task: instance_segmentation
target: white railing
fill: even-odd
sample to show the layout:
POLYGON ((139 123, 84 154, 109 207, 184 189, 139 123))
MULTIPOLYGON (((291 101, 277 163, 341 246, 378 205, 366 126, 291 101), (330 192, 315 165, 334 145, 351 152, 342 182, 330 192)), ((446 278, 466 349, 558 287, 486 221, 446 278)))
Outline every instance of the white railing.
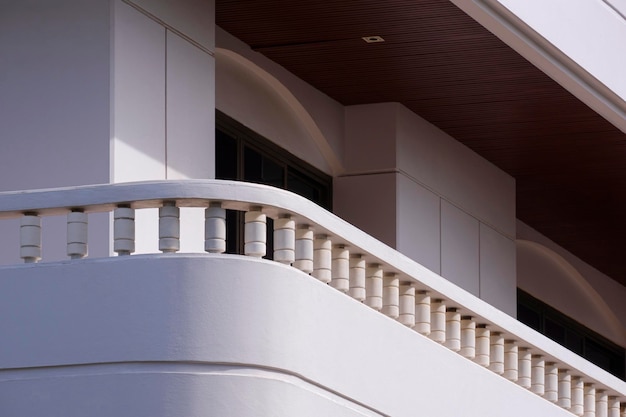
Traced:
POLYGON ((184 180, 102 185, 56 189, 0 193, 0 219, 20 217, 20 257, 27 263, 37 263, 41 257, 41 216, 67 214, 67 256, 74 260, 87 255, 87 230, 89 213, 113 211, 113 250, 120 256, 134 253, 135 241, 134 219, 136 209, 159 208, 159 251, 176 253, 180 247, 180 207, 205 207, 205 252, 224 253, 226 246, 226 208, 245 212, 244 251, 247 256, 261 257, 266 254, 266 218, 274 218, 274 261, 291 265, 427 337, 579 416, 592 417, 626 417, 626 383, 602 370, 406 257, 313 203, 289 192, 261 185, 228 181, 206 180, 184 180))

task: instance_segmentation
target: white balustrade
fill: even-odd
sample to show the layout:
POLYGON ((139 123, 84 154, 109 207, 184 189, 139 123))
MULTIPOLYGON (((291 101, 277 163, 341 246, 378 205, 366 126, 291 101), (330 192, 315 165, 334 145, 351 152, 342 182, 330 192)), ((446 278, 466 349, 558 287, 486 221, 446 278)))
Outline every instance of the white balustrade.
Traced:
POLYGON ((180 209, 177 207, 175 202, 164 202, 162 207, 159 208, 159 250, 165 253, 169 253, 178 252, 180 249, 180 209))
POLYGON ((519 364, 518 366, 519 370, 517 383, 522 387, 527 389, 531 389, 531 381, 532 359, 532 354, 530 349, 526 347, 522 347, 524 348, 519 348, 518 353, 519 364))
POLYGON ((476 323, 472 316, 461 316, 461 347, 459 353, 463 356, 469 359, 474 359, 476 352, 476 323))
POLYGON ((461 316, 457 308, 451 307, 446 309, 446 339, 444 345, 451 350, 456 352, 460 351, 461 345, 461 316))
POLYGON ((434 299, 431 304, 431 331, 429 337, 434 341, 440 343, 444 343, 446 339, 446 305, 442 299, 434 299))
POLYGON ((307 224, 301 224, 297 226, 295 234, 295 259, 293 265, 296 268, 308 274, 312 273, 314 269, 314 242, 313 244, 314 235, 313 228, 307 224))
POLYGON ((127 206, 118 206, 114 211, 114 252, 121 256, 125 255, 129 255, 135 251, 135 210, 127 206))
POLYGON ((20 256, 24 261, 26 263, 37 263, 41 258, 41 219, 36 213, 26 213, 21 217, 20 234, 20 256))
POLYGON ((84 213, 82 209, 74 209, 67 214, 67 255, 72 259, 79 259, 87 256, 88 250, 88 218, 86 213, 84 213))
POLYGON ((572 378, 571 405, 570 411, 574 414, 578 416, 583 416, 584 412, 584 382, 582 377, 577 376, 572 378))
POLYGON ((415 312, 416 322, 414 329, 421 334, 425 335, 429 335, 431 331, 431 298, 429 292, 423 290, 416 292, 416 308, 415 312))
MULTIPOLYGON (((362 244, 343 235, 344 225, 330 227, 319 222, 319 218, 338 222, 325 214, 317 219, 298 212, 298 205, 278 204, 258 196, 251 200, 242 199, 230 200, 216 192, 206 199, 194 195, 186 197, 170 188, 170 182, 157 185, 171 191, 159 194, 158 187, 147 193, 140 185, 116 185, 111 187, 139 187, 143 199, 130 202, 126 200, 133 192, 120 193, 120 201, 93 200, 93 191, 82 194, 83 204, 68 200, 66 208, 46 207, 46 203, 24 205, 24 209, 0 210, 7 217, 21 217, 20 232, 20 256, 27 264, 41 260, 41 216, 67 213, 67 254, 72 259, 84 258, 88 253, 88 212, 113 211, 113 251, 119 255, 129 255, 135 251, 135 209, 159 207, 159 251, 176 253, 180 248, 180 207, 205 207, 204 248, 206 252, 220 254, 226 251, 226 207, 244 212, 244 254, 259 258, 265 256, 267 245, 267 214, 275 218, 273 234, 274 261, 293 266, 378 311, 392 318, 484 367, 553 402, 577 416, 592 417, 626 417, 625 399, 619 390, 605 389, 612 383, 593 370, 590 377, 579 370, 586 369, 566 356, 562 365, 557 348, 551 346, 545 351, 523 340, 523 331, 507 331, 506 319, 498 318, 491 322, 486 310, 457 304, 462 298, 454 295, 445 302, 449 289, 437 289, 436 280, 423 282, 412 274, 409 262, 389 254, 376 243, 362 244)), ((11 206, 12 202, 0 193, 0 207, 11 206)), ((219 189, 220 181, 212 181, 212 185, 219 189)), ((22 198, 18 193, 11 198, 22 198)))
POLYGON ((366 298, 366 285, 365 258, 360 254, 351 254, 349 262, 350 267, 349 276, 349 295, 356 300, 363 302, 366 298))
POLYGON ((383 304, 383 272, 381 266, 378 264, 370 264, 366 270, 366 305, 378 311, 382 310, 383 304))
POLYGON ((343 244, 337 244, 332 249, 331 271, 332 275, 331 286, 342 292, 348 292, 350 287, 349 276, 350 278, 350 270, 349 251, 343 244))
POLYGON ((226 249, 226 210, 222 206, 221 202, 211 202, 208 208, 205 209, 205 251, 211 253, 224 253, 226 249))
POLYGON ((498 374, 504 374, 504 337, 501 332, 491 332, 490 339, 490 362, 489 369, 498 374))
POLYGON ((325 283, 330 283, 332 279, 332 243, 329 237, 325 234, 321 234, 314 237, 314 259, 312 276, 325 283))
POLYGON ((584 410, 583 417, 596 417, 596 390, 594 384, 590 383, 584 383, 584 410))
POLYGON ((517 342, 513 340, 504 340, 504 367, 503 376, 509 380, 514 382, 518 380, 518 376, 519 372, 518 367, 519 366, 518 359, 518 351, 519 353, 517 342))
POLYGON ((415 326, 415 288, 414 284, 410 283, 401 283, 399 290, 399 316, 398 321, 404 325, 411 328, 415 326))
POLYGON ((291 265, 295 260, 295 222, 290 214, 282 214, 274 222, 274 248, 273 259, 280 263, 291 265))
POLYGON ((569 370, 559 369, 558 374, 558 400, 557 404, 565 409, 570 409, 572 404, 571 397, 572 392, 571 377, 569 370))
POLYGON ((262 208, 255 206, 245 213, 244 217, 245 221, 244 230, 244 254, 252 257, 261 258, 266 255, 266 241, 267 237, 266 216, 262 211, 262 208))
POLYGON ((544 398, 552 402, 558 402, 558 369, 557 365, 553 362, 547 362, 545 369, 545 383, 544 398))
POLYGON ((531 391, 539 395, 543 396, 545 392, 545 361, 542 355, 532 355, 531 362, 532 360, 531 379, 531 391))
POLYGON ((399 317, 399 279, 395 273, 385 273, 383 277, 383 306, 381 312, 391 318, 396 319, 399 317))
POLYGON ((475 362, 484 367, 489 367, 490 363, 490 330, 488 329, 486 324, 478 324, 476 327, 476 349, 475 362))

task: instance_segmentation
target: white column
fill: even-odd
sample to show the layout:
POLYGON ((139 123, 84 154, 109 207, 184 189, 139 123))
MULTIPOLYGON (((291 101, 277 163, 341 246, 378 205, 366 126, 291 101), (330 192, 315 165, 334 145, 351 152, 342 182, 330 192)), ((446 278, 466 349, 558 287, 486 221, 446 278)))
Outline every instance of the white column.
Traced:
POLYGON ((159 250, 165 253, 172 253, 180 250, 180 209, 177 207, 175 202, 164 202, 162 207, 159 208, 159 250))
POLYGON ((591 383, 584 383, 584 410, 583 417, 596 417, 596 391, 594 385, 591 383))
POLYGON ((350 260, 349 295, 355 299, 362 302, 366 299, 366 283, 365 264, 365 260, 361 254, 350 254, 350 260))
POLYGON ((262 213, 261 207, 251 207, 249 211, 245 213, 244 238, 244 254, 248 256, 260 258, 266 255, 266 236, 267 232, 266 227, 266 215, 262 213))
POLYGON ((415 327, 415 286, 411 283, 404 283, 400 285, 399 298, 399 322, 411 328, 415 327))
POLYGON ((545 392, 545 361, 542 355, 532 355, 531 384, 531 391, 539 395, 543 396, 545 392))
POLYGON ((582 416, 584 412, 584 382, 581 376, 577 376, 572 378, 572 405, 570 411, 574 414, 578 416, 582 416))
POLYGON ((476 349, 475 362, 487 368, 490 364, 490 330, 488 329, 486 324, 478 324, 476 328, 476 349))
POLYGON ((558 376, 559 380, 558 385, 558 405, 565 409, 571 409, 571 375, 569 370, 563 369, 558 370, 558 376))
POLYGON ((459 353, 463 356, 469 359, 474 359, 476 352, 476 324, 471 316, 461 316, 461 348, 459 353))
POLYGON ((431 330, 431 298, 428 291, 418 291, 416 295, 416 321, 415 330, 420 333, 424 335, 429 335, 431 330))
POLYGON ((331 282, 332 276, 332 272, 331 268, 332 264, 332 242, 326 234, 315 235, 314 246, 314 259, 312 276, 325 283, 331 282))
POLYGON ((114 211, 114 251, 120 256, 129 255, 135 251, 135 210, 127 206, 119 206, 114 211))
POLYGON ((35 213, 26 213, 21 217, 20 234, 20 256, 24 261, 26 263, 37 263, 41 258, 41 218, 35 213))
POLYGON ((84 258, 88 252, 88 219, 87 214, 80 209, 76 209, 67 214, 67 255, 72 259, 77 259, 84 258))
POLYGON ((342 292, 348 292, 350 284, 349 281, 349 264, 349 250, 343 245, 335 245, 332 249, 332 258, 331 265, 332 275, 331 286, 342 292))
POLYGON ((504 339, 503 335, 499 332, 491 332, 490 339, 490 362, 489 369, 496 373, 501 375, 504 371, 504 339))
POLYGON ((290 265, 295 261, 295 222, 289 214, 282 214, 274 222, 274 253, 273 255, 274 261, 285 264, 290 265))
POLYGON ((366 305, 378 311, 382 310, 383 304, 383 271, 379 264, 370 264, 366 270, 366 305))
POLYGON ((505 340, 504 345, 504 369, 503 376, 511 381, 518 381, 518 347, 516 341, 512 340, 505 340))
POLYGON ((518 384, 522 387, 528 389, 531 387, 531 371, 532 365, 531 352, 529 348, 519 348, 519 363, 518 384))
POLYGON ((453 351, 458 352, 461 347, 461 316, 457 308, 451 307, 446 309, 446 339, 444 345, 453 351))
POLYGON ((545 387, 544 398, 552 402, 558 402, 558 369, 557 365, 553 362, 546 363, 545 376, 545 387))
POLYGON ((442 299, 434 299, 431 305, 431 331, 429 337, 433 340, 439 343, 444 343, 446 338, 445 329, 446 331, 446 305, 442 299))
POLYGON ((294 267, 308 274, 312 274, 314 267, 314 246, 313 242, 314 236, 313 230, 311 226, 307 224, 301 224, 297 226, 295 237, 296 238, 295 245, 295 260, 293 264, 294 267))
POLYGON ((211 253, 224 253, 226 249, 226 210, 222 206, 221 202, 211 202, 208 208, 205 209, 205 251, 211 253))
POLYGON ((399 279, 395 273, 385 273, 383 277, 383 307, 381 312, 391 318, 396 319, 399 317, 399 279))

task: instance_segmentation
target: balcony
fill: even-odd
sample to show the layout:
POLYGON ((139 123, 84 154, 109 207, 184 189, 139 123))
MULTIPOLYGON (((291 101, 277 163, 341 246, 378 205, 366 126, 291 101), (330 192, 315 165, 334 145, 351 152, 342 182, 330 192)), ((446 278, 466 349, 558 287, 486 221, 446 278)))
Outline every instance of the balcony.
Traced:
POLYGON ((231 181, 189 180, 135 183, 0 193, 0 219, 20 219, 18 248, 24 264, 0 266, 0 415, 31 416, 180 415, 285 416, 429 415, 448 416, 549 416, 626 417, 626 383, 616 378, 302 197, 266 186, 231 181), (67 260, 41 263, 41 218, 67 214, 67 260), (114 257, 87 258, 87 228, 90 214, 111 211, 114 257), (187 206, 204 210, 204 253, 180 253, 181 219, 187 206), (144 209, 158 209, 158 254, 135 254, 135 217, 144 209), (244 255, 225 254, 226 209, 244 211, 244 255), (273 260, 262 259, 267 249, 266 218, 274 219, 273 260))

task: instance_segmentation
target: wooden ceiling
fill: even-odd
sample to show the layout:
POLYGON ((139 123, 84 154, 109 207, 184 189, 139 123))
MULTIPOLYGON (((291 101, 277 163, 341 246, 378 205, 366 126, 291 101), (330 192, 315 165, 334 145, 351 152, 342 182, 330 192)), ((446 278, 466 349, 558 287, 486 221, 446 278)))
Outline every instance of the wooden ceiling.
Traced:
POLYGON ((571 252, 626 286, 626 197, 626 136, 447 0, 271 1, 216 0, 216 19, 219 26, 344 105, 398 101, 440 128, 514 177, 517 185, 517 217, 571 252), (384 43, 366 44, 361 36, 382 35, 384 43))

